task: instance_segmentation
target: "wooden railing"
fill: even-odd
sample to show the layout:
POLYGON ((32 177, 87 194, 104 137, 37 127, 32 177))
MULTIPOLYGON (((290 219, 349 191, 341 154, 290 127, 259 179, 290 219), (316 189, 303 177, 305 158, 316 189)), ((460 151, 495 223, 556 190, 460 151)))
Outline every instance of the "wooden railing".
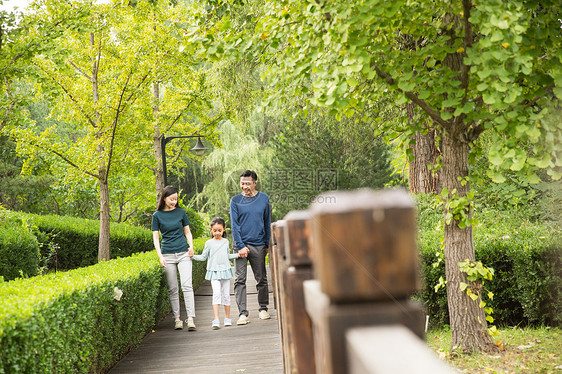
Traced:
POLYGON ((282 220, 273 223, 270 262, 273 276, 274 298, 277 309, 285 372, 289 374, 329 373, 448 373, 453 371, 434 354, 423 342, 424 326, 424 313, 420 304, 409 299, 419 285, 419 269, 416 245, 415 206, 408 194, 402 191, 375 192, 371 190, 358 190, 349 192, 331 192, 320 195, 307 211, 292 211, 282 220))

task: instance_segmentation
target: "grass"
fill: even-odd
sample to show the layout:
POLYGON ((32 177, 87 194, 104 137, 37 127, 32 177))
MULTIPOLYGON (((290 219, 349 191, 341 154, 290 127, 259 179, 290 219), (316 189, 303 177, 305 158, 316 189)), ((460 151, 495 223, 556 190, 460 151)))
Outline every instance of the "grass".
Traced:
POLYGON ((499 329, 500 334, 493 339, 503 351, 491 354, 481 353, 467 355, 451 349, 451 332, 447 329, 429 331, 426 335, 426 343, 453 367, 459 371, 465 373, 562 373, 562 329, 549 327, 531 328, 524 328, 515 327, 499 329))

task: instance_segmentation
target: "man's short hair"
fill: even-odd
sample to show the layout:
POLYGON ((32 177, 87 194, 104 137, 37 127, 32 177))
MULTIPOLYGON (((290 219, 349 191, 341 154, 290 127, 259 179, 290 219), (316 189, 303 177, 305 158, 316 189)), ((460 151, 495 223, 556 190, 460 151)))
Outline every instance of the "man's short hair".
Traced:
POLYGON ((240 178, 245 177, 251 177, 253 181, 257 181, 258 179, 258 177, 255 171, 251 170, 245 170, 240 174, 240 178))

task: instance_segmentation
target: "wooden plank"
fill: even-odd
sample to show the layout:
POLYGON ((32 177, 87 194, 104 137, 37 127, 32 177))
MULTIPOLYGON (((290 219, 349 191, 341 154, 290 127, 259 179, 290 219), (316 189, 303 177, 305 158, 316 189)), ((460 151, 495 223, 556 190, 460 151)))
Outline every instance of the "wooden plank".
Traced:
POLYGON ((291 373, 291 358, 292 354, 290 344, 290 332, 287 326, 290 322, 289 317, 286 312, 286 286, 283 281, 283 275, 288 266, 286 262, 286 237, 285 233, 287 229, 286 221, 282 220, 272 224, 272 235, 275 239, 276 244, 272 250, 272 256, 274 263, 273 276, 275 287, 274 293, 276 294, 279 332, 282 346, 284 369, 284 373, 291 373))
POLYGON ((285 231, 286 253, 286 261, 291 266, 312 266, 312 258, 314 257, 311 242, 311 212, 307 211, 292 211, 284 217, 287 228, 285 231))
MULTIPOLYGON (((250 267, 248 267, 247 289, 251 323, 244 326, 236 326, 237 309, 234 296, 231 295, 232 308, 231 315, 235 326, 223 328, 224 309, 220 307, 221 327, 218 331, 211 328, 211 322, 213 318, 210 286, 206 282, 196 293, 195 297, 197 330, 193 332, 182 330, 174 330, 172 314, 168 315, 155 327, 154 331, 146 335, 138 348, 130 352, 108 372, 112 374, 129 373, 170 373, 205 374, 228 373, 263 374, 266 367, 268 373, 283 374, 283 365, 280 339, 276 320, 277 314, 275 309, 270 308, 271 320, 259 320, 258 315, 257 294, 255 288, 255 281, 250 267)), ((182 319, 187 316, 182 302, 182 319)), ((268 281, 271 281, 271 274, 268 274, 268 281)))
POLYGON ((303 373, 313 373, 316 371, 315 366, 315 360, 312 322, 309 316, 306 312, 304 297, 303 282, 307 280, 312 279, 313 275, 312 269, 308 267, 298 267, 291 266, 284 272, 283 277, 286 290, 286 297, 285 302, 286 306, 285 315, 288 317, 286 327, 288 331, 287 335, 289 350, 289 371, 294 374, 303 373))
POLYGON ((271 235, 269 251, 269 259, 270 267, 272 275, 272 287, 274 302, 275 309, 279 310, 278 303, 279 303, 278 264, 284 256, 279 252, 283 249, 279 248, 284 246, 284 231, 286 226, 284 221, 276 221, 271 224, 271 235))
POLYGON ((316 280, 304 281, 304 293, 306 309, 313 323, 317 373, 327 374, 332 373, 345 373, 348 365, 346 350, 345 334, 351 327, 396 324, 404 325, 420 338, 425 334, 423 328, 424 314, 422 305, 407 299, 388 302, 370 302, 343 304, 332 304, 326 294, 322 292, 320 282, 316 280))
POLYGON ((349 374, 384 374, 388 373, 399 374, 424 373, 439 374, 451 374, 456 372, 444 362, 417 336, 408 329, 399 325, 358 328, 350 329, 346 334, 346 342, 349 361, 349 374))
POLYGON ((311 205, 312 218, 313 251, 321 255, 314 256, 314 265, 315 277, 321 281, 323 291, 336 303, 398 299, 407 297, 419 287, 418 266, 418 257, 416 247, 415 212, 414 203, 406 192, 393 190, 378 192, 365 189, 356 191, 333 191, 322 194, 318 199, 322 204, 316 203, 311 205))

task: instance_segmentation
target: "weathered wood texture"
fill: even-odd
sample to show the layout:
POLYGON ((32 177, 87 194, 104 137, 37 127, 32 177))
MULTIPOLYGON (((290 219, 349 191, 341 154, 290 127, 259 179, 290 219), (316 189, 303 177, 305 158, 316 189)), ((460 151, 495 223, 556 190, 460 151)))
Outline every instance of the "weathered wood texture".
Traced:
POLYGON ((286 334, 282 334, 283 348, 288 350, 285 363, 285 372, 293 374, 304 373, 315 373, 315 367, 314 348, 312 322, 306 311, 304 300, 303 282, 313 278, 311 244, 311 214, 307 211, 294 211, 285 216, 284 221, 286 225, 284 247, 286 269, 282 272, 280 280, 283 285, 284 299, 283 318, 286 334))
POLYGON ((307 211, 292 211, 285 216, 284 220, 286 223, 285 237, 286 249, 286 262, 292 266, 312 266, 312 260, 314 256, 313 249, 311 242, 312 235, 311 218, 311 212, 307 211))
MULTIPOLYGON (((250 324, 243 326, 236 326, 238 312, 231 284, 232 317, 234 326, 223 328, 224 308, 220 307, 221 326, 220 330, 212 330, 211 323, 213 318, 212 309, 212 289, 207 281, 196 293, 195 300, 197 317, 195 319, 197 330, 193 332, 182 330, 175 330, 171 313, 157 325, 153 332, 146 335, 140 346, 127 355, 109 371, 110 374, 133 373, 154 373, 211 374, 232 373, 257 374, 270 373, 279 374, 283 373, 282 353, 276 320, 277 316, 275 309, 270 308, 271 320, 262 320, 258 319, 258 305, 253 274, 248 266, 248 305, 250 312, 250 324)), ((185 320, 186 314, 182 304, 181 316, 185 320)), ((271 281, 271 274, 268 274, 268 281, 271 281)))
POLYGON ((287 372, 295 374, 304 373, 313 373, 316 371, 315 366, 315 360, 312 321, 306 311, 304 297, 303 282, 312 278, 313 274, 312 269, 300 268, 292 266, 283 273, 283 280, 286 288, 285 301, 286 306, 285 311, 287 317, 287 344, 289 351, 287 372))
POLYGON ((384 374, 388 373, 399 374, 423 373, 432 374, 451 374, 456 372, 437 357, 435 353, 418 337, 405 327, 398 325, 356 328, 349 330, 346 334, 347 349, 350 353, 349 362, 349 374, 384 374), (397 360, 397 356, 403 358, 397 360))
POLYGON ((286 305, 285 286, 282 280, 283 274, 287 269, 286 256, 285 234, 286 228, 286 222, 282 220, 272 224, 272 236, 270 246, 270 266, 272 267, 273 279, 274 296, 276 308, 278 315, 278 327, 281 340, 284 372, 289 373, 290 358, 289 335, 289 330, 287 329, 288 319, 285 312, 286 305))
POLYGON ((326 294, 322 292, 319 280, 304 281, 304 294, 307 313, 311 316, 314 328, 314 340, 317 369, 315 373, 346 373, 349 362, 345 339, 346 331, 353 327, 398 324, 405 326, 420 338, 423 338, 424 316, 423 309, 420 304, 407 299, 403 300, 341 304, 333 304, 326 294))
POLYGON ((338 191, 324 193, 324 198, 317 201, 334 201, 334 204, 325 203, 311 204, 313 244, 315 278, 320 280, 323 290, 335 303, 361 301, 392 300, 407 297, 419 287, 418 268, 418 257, 416 247, 415 212, 414 203, 407 193, 399 191, 386 191, 375 193, 370 190, 338 191))

